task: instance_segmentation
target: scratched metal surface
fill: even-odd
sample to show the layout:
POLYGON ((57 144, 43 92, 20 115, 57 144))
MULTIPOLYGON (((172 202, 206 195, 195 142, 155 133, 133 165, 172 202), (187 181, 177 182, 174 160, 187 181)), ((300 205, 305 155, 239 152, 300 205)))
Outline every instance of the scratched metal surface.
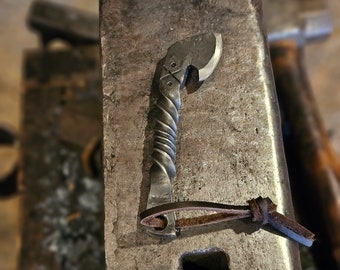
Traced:
POLYGON ((280 126, 271 70, 269 66, 268 52, 264 40, 259 9, 257 1, 210 1, 196 0, 188 2, 182 1, 122 1, 107 0, 101 2, 101 26, 103 93, 105 201, 105 241, 107 269, 180 269, 180 256, 186 253, 216 248, 226 253, 230 260, 229 265, 230 269, 299 269, 299 258, 297 254, 297 245, 284 238, 242 221, 231 222, 224 225, 192 230, 173 241, 163 241, 148 236, 139 224, 138 214, 146 205, 152 136, 152 116, 154 100, 152 81, 157 62, 165 56, 167 48, 173 43, 188 36, 210 31, 222 33, 224 47, 221 61, 212 76, 193 95, 183 92, 178 137, 177 168, 178 172, 175 181, 175 200, 202 200, 235 204, 245 204, 247 200, 259 196, 269 196, 278 206, 278 211, 292 216, 292 206, 281 141, 280 126))

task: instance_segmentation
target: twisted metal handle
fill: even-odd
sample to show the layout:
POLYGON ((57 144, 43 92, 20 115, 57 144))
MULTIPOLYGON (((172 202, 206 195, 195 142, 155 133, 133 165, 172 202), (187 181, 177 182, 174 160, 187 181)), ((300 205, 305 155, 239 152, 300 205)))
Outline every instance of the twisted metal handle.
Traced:
POLYGON ((176 173, 175 161, 176 153, 177 131, 177 126, 179 118, 180 100, 180 94, 179 87, 174 88, 171 81, 169 79, 167 82, 170 86, 167 88, 160 88, 160 92, 159 97, 157 103, 157 113, 155 117, 154 138, 153 153, 152 155, 154 163, 161 167, 163 171, 167 171, 166 172, 170 180, 171 180, 175 177, 176 173))
MULTIPOLYGON (((156 104, 157 108, 156 114, 154 118, 155 122, 154 131, 154 137, 152 157, 153 161, 150 171, 150 190, 148 199, 147 208, 151 208, 158 205, 171 202, 173 201, 172 190, 172 183, 176 173, 175 161, 176 157, 177 127, 179 119, 180 99, 180 93, 181 85, 174 75, 164 66, 163 71, 161 75, 159 89, 159 96, 156 104)), ((176 236, 175 221, 175 215, 172 213, 165 216, 168 226, 162 232, 154 231, 151 233, 156 234, 172 236, 176 236)))

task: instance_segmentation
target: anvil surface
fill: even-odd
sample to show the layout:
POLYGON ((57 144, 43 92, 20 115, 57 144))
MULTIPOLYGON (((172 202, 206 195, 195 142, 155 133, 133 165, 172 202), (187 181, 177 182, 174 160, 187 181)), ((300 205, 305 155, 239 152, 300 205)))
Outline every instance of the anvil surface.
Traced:
POLYGON ((246 221, 236 221, 182 232, 181 236, 173 240, 163 240, 150 236, 140 224, 139 213, 145 209, 149 186, 149 169, 151 165, 152 137, 152 121, 157 93, 153 79, 157 63, 164 57, 169 46, 179 40, 205 32, 221 32, 223 40, 223 55, 213 75, 208 78, 197 92, 190 94, 183 90, 178 133, 176 165, 177 175, 174 181, 175 200, 198 200, 240 205, 245 205, 247 200, 260 196, 269 197, 278 205, 278 211, 292 218, 293 212, 290 191, 282 145, 279 114, 265 35, 263 31, 261 7, 258 1, 195 0, 191 1, 156 0, 140 1, 107 0, 101 2, 101 35, 103 90, 105 208, 105 244, 107 269, 186 269, 182 264, 182 259, 189 255, 203 255, 213 253, 217 250, 226 254, 230 269, 300 269, 297 244, 246 221))

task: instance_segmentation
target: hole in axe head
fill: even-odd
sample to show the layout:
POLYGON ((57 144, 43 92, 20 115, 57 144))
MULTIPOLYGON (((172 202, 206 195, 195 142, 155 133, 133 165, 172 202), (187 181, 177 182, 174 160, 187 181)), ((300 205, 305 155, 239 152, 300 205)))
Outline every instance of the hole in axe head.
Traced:
POLYGON ((202 85, 203 81, 201 83, 199 80, 199 73, 197 68, 191 65, 187 68, 187 74, 185 86, 187 90, 188 93, 192 93, 198 90, 198 88, 202 85))

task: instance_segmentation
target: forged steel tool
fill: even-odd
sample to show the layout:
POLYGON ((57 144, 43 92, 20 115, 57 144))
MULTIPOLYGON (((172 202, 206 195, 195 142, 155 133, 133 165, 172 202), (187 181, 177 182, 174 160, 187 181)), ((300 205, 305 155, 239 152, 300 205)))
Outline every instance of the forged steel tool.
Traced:
MULTIPOLYGON (((179 113, 181 101, 180 96, 181 91, 185 86, 188 92, 193 92, 197 90, 206 78, 210 76, 216 67, 220 59, 222 52, 222 39, 220 34, 207 33, 188 38, 182 41, 177 42, 168 49, 160 76, 159 83, 159 97, 157 101, 157 107, 158 111, 155 116, 154 139, 153 151, 152 155, 153 159, 153 164, 150 170, 150 190, 147 205, 147 209, 162 204, 172 202, 172 185, 173 180, 176 175, 176 169, 175 162, 176 154, 177 126, 179 118, 179 113)), ((176 234, 174 213, 170 213, 163 216, 166 220, 167 226, 162 230, 152 230, 152 234, 160 236, 175 236, 176 234)))

